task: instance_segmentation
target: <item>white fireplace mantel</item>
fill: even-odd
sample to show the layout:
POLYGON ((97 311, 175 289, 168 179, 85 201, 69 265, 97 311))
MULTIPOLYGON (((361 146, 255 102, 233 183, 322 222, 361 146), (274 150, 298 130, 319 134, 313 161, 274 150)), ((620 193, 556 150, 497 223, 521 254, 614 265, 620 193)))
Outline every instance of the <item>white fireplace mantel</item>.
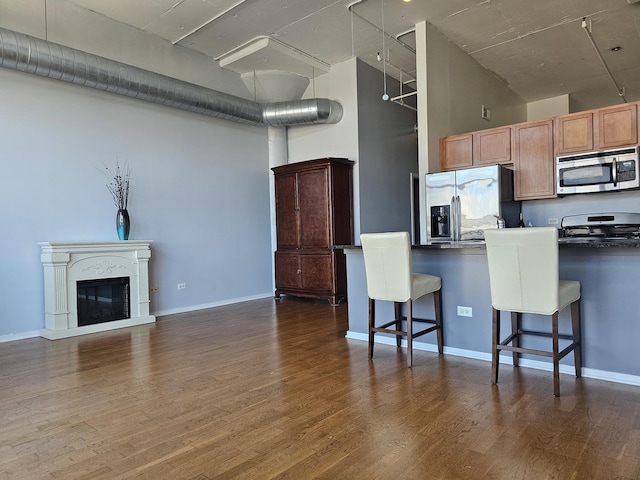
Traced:
POLYGON ((45 306, 45 328, 39 332, 42 337, 53 340, 57 339, 155 322, 155 317, 149 314, 149 300, 148 263, 151 256, 150 241, 142 240, 128 240, 115 242, 41 242, 41 260, 44 268, 45 306), (78 326, 77 309, 77 281, 124 277, 129 277, 130 299, 130 318, 84 326, 78 326))

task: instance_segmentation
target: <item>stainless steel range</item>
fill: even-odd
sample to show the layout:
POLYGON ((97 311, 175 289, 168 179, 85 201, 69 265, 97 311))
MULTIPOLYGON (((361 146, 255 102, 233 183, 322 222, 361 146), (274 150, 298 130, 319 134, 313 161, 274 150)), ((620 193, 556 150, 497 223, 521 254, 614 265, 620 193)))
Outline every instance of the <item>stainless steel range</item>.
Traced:
POLYGON ((640 213, 600 213, 598 214, 588 214, 574 215, 563 217, 561 225, 563 237, 581 239, 587 238, 598 239, 630 239, 628 238, 640 239, 640 213))

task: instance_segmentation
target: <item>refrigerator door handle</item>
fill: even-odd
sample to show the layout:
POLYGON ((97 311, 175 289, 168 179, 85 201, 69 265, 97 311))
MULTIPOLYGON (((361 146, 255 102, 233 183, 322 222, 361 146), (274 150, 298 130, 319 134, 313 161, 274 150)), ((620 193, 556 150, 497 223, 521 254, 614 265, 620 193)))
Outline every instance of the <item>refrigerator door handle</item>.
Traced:
POLYGON ((456 214, 457 232, 457 236, 456 240, 459 241, 461 240, 461 232, 462 228, 461 221, 461 204, 460 195, 456 196, 456 214))
POLYGON ((450 210, 450 214, 451 218, 449 219, 450 223, 450 239, 455 241, 457 234, 456 232, 457 228, 457 224, 456 201, 456 197, 452 195, 451 199, 450 210))

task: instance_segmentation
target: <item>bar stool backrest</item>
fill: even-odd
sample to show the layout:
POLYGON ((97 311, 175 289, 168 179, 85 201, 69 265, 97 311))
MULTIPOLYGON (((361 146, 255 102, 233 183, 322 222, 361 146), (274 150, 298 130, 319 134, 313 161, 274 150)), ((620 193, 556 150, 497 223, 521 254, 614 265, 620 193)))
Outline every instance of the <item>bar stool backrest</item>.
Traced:
POLYGON ((405 302, 411 298, 411 250, 408 232, 386 232, 384 233, 369 233, 360 235, 365 265, 368 296, 373 299, 400 302, 405 302))
POLYGON ((550 315, 559 310, 559 284, 558 233, 555 227, 530 227, 528 228, 494 229, 485 231, 485 236, 489 270, 490 285, 492 305, 495 310, 550 315))

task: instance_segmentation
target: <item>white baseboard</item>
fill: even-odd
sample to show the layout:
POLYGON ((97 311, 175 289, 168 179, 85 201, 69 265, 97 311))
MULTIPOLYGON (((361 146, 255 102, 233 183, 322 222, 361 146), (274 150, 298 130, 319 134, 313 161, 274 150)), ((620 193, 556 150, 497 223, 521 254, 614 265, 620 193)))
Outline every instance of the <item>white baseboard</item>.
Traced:
POLYGON ((172 309, 156 311, 152 312, 156 317, 190 312, 194 311, 201 310, 238 303, 272 297, 274 296, 273 292, 262 294, 251 296, 243 297, 232 299, 228 299, 218 302, 183 307, 172 309))
MULTIPOLYGON (((640 376, 605 371, 582 367, 582 377, 636 386, 640 386, 640 376)), ((487 353, 444 346, 443 353, 461 357, 491 362, 491 354, 487 353)), ((551 363, 528 359, 520 359, 520 366, 547 371, 552 371, 553 367, 551 363)), ((437 345, 419 342, 413 342, 413 349, 433 352, 437 352, 437 345)), ((355 340, 368 342, 368 335, 363 333, 347 331, 346 338, 355 340)), ((394 346, 396 345, 396 340, 392 337, 376 336, 375 343, 394 346)), ((575 371, 573 365, 566 365, 560 364, 560 373, 574 375, 575 371)), ((511 356, 508 357, 504 356, 500 356, 500 363, 505 364, 512 364, 511 356)), ((403 339, 403 345, 407 344, 403 339)))
POLYGON ((0 335, 0 343, 8 342, 25 339, 32 338, 41 336, 39 331, 30 331, 28 332, 23 332, 16 334, 12 334, 0 335))

